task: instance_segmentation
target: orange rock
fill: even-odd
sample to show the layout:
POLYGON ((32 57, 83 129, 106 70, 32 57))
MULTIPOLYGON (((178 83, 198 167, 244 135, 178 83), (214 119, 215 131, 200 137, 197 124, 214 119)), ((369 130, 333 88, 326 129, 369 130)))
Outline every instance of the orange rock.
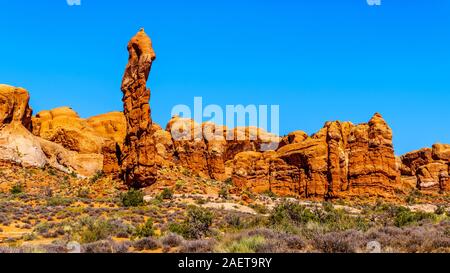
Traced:
POLYGON ((435 144, 434 146, 433 144, 432 153, 433 159, 437 160, 441 160, 445 161, 450 162, 450 145, 448 144, 435 144))
POLYGON ((152 44, 150 38, 146 34, 142 28, 130 41, 128 45, 129 57, 122 82, 124 113, 127 126, 127 130, 121 158, 121 175, 127 185, 133 187, 143 187, 151 185, 156 182, 157 177, 157 173, 161 166, 162 160, 158 155, 155 141, 153 137, 154 132, 152 128, 152 122, 149 103, 150 97, 150 90, 146 86, 152 64, 156 57, 152 48, 152 44))
POLYGON ((1 84, 0 85, 0 125, 8 124, 13 122, 17 122, 23 125, 27 129, 31 131, 32 127, 31 121, 32 110, 29 106, 29 100, 30 98, 28 92, 24 89, 1 84))
POLYGON ((402 156, 401 157, 401 166, 400 168, 402 175, 411 176, 415 176, 418 168, 421 166, 426 165, 433 162, 434 161, 432 157, 432 149, 428 148, 424 148, 419 150, 408 153, 402 156))
POLYGON ((359 125, 353 128, 348 140, 349 150, 349 177, 350 187, 354 189, 360 188, 363 191, 375 187, 386 189, 390 188, 393 184, 399 182, 400 174, 397 167, 392 141, 392 132, 380 114, 375 114, 368 124, 359 125))

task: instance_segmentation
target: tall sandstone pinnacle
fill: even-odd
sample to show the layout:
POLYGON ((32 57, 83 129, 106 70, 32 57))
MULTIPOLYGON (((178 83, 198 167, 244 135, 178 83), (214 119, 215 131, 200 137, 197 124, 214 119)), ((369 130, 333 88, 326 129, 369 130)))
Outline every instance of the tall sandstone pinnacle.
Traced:
POLYGON ((153 135, 152 122, 149 103, 150 97, 150 89, 146 86, 152 64, 156 57, 151 40, 142 28, 128 43, 129 58, 123 79, 121 89, 123 93, 124 114, 127 122, 127 130, 121 158, 121 175, 126 184, 131 187, 143 187, 148 186, 156 182, 156 177, 158 168, 156 147, 153 135))

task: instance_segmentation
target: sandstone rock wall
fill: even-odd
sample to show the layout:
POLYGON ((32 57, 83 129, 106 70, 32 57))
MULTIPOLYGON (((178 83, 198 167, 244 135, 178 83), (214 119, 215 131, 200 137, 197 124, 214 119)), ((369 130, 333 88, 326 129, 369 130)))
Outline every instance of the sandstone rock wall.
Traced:
POLYGON ((392 142, 392 131, 380 115, 376 114, 367 124, 355 125, 348 122, 329 122, 317 133, 310 137, 306 137, 300 132, 291 134, 282 140, 283 145, 277 151, 266 154, 241 153, 235 156, 233 164, 233 181, 237 186, 257 192, 270 191, 284 195, 288 193, 306 197, 332 198, 350 192, 368 191, 370 189, 377 188, 381 190, 388 190, 399 181, 399 173, 396 163, 392 142), (266 160, 267 156, 271 160, 266 160))

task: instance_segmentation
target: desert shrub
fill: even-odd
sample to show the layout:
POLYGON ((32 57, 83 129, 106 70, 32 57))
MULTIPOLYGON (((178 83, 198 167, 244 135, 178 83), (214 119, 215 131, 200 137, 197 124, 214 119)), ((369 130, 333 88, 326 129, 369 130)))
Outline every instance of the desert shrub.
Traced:
POLYGON ((160 195, 161 199, 166 200, 174 199, 173 198, 173 194, 172 190, 171 190, 168 188, 164 188, 164 189, 161 193, 160 195))
POLYGON ((100 241, 94 242, 82 245, 81 249, 82 253, 127 253, 131 243, 127 242, 117 243, 111 240, 102 240, 100 241))
POLYGON ((213 214, 210 210, 203 208, 195 206, 189 206, 187 212, 187 217, 184 222, 180 224, 176 223, 171 223, 169 226, 169 231, 179 234, 186 238, 191 239, 198 239, 206 235, 210 232, 210 227, 212 224, 213 218, 213 214))
POLYGON ((271 198, 276 198, 277 196, 273 191, 269 190, 268 190, 263 193, 263 194, 271 198))
POLYGON ((104 177, 104 172, 102 171, 98 171, 91 177, 90 181, 91 183, 95 183, 99 180, 104 177))
POLYGON ((178 180, 177 182, 176 180, 175 188, 178 190, 182 188, 185 184, 186 183, 182 180, 178 180))
POLYGON ((284 202, 273 209, 272 213, 269 217, 269 223, 274 226, 278 226, 284 229, 288 230, 292 229, 292 225, 296 225, 305 224, 311 221, 318 221, 317 216, 310 210, 304 206, 291 202, 284 202))
POLYGON ((219 195, 219 198, 228 199, 229 197, 229 191, 228 187, 225 186, 221 188, 218 195, 219 195))
POLYGON ((239 216, 235 214, 228 214, 225 216, 225 220, 228 226, 229 227, 235 229, 242 229, 244 226, 244 224, 240 216, 239 216))
POLYGON ((437 215, 442 215, 446 214, 446 207, 442 205, 438 205, 434 213, 437 215))
POLYGON ((182 253, 212 253, 214 249, 216 244, 216 240, 207 239, 209 240, 202 240, 186 241, 182 244, 180 249, 179 252, 182 253))
POLYGON ((313 246, 318 250, 324 253, 355 253, 365 242, 362 235, 359 231, 350 230, 343 232, 334 232, 323 234, 317 234, 313 241, 313 246))
POLYGON ((173 233, 169 233, 161 239, 161 241, 164 246, 177 247, 181 245, 184 241, 183 237, 180 236, 180 235, 173 233))
POLYGON ((243 237, 232 241, 219 248, 219 252, 232 253, 255 253, 258 248, 265 244, 266 240, 263 236, 251 236, 249 237, 243 237))
POLYGON ((73 201, 72 199, 60 196, 54 196, 47 199, 47 206, 65 206, 70 205, 73 201))
POLYGON ((78 188, 77 197, 87 199, 85 198, 89 198, 90 193, 90 189, 86 187, 81 187, 79 190, 78 188))
POLYGON ((265 206, 260 204, 251 204, 250 207, 258 213, 261 214, 265 214, 269 213, 269 209, 265 206))
POLYGON ((227 185, 233 185, 233 183, 232 178, 228 178, 224 180, 224 183, 227 185))
POLYGON ((114 233, 114 229, 110 222, 103 219, 95 219, 88 217, 90 218, 83 218, 78 229, 78 233, 80 238, 80 242, 86 244, 95 242, 106 239, 114 233))
POLYGON ((396 211, 394 221, 394 225, 398 227, 401 227, 413 224, 415 224, 424 220, 436 220, 436 215, 432 213, 418 212, 413 212, 409 209, 401 207, 396 211))
POLYGON ((148 250, 154 250, 159 248, 160 246, 159 242, 156 240, 150 237, 146 237, 134 242, 133 245, 134 248, 139 251, 148 250))
POLYGON ((13 185, 11 189, 10 188, 10 193, 14 195, 20 194, 24 192, 24 186, 20 183, 16 183, 18 184, 13 185))
POLYGON ((145 224, 141 225, 142 226, 137 227, 133 234, 133 238, 143 238, 152 236, 156 233, 155 232, 153 225, 153 221, 152 219, 148 219, 145 224))
POLYGON ((120 198, 121 200, 122 205, 125 207, 135 207, 142 206, 144 203, 144 194, 141 190, 131 189, 128 192, 121 194, 120 198))

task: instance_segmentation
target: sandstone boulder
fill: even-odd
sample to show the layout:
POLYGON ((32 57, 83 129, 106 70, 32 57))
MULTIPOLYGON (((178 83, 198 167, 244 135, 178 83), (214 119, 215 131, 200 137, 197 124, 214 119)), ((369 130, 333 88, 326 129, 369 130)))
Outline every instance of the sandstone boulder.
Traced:
POLYGON ((28 93, 25 89, 21 88, 14 87, 7 85, 0 84, 0 126, 14 122, 22 124, 26 129, 31 130, 32 126, 31 122, 32 110, 29 106, 29 100, 30 98, 28 93))
POLYGON ((47 162, 46 157, 42 150, 38 139, 19 122, 14 122, 3 126, 3 127, 0 131, 0 160, 11 162, 27 167, 32 167, 43 168, 47 162))
POLYGON ((441 160, 445 161, 450 162, 450 145, 448 144, 434 144, 432 150, 432 155, 433 159, 437 160, 441 160))

